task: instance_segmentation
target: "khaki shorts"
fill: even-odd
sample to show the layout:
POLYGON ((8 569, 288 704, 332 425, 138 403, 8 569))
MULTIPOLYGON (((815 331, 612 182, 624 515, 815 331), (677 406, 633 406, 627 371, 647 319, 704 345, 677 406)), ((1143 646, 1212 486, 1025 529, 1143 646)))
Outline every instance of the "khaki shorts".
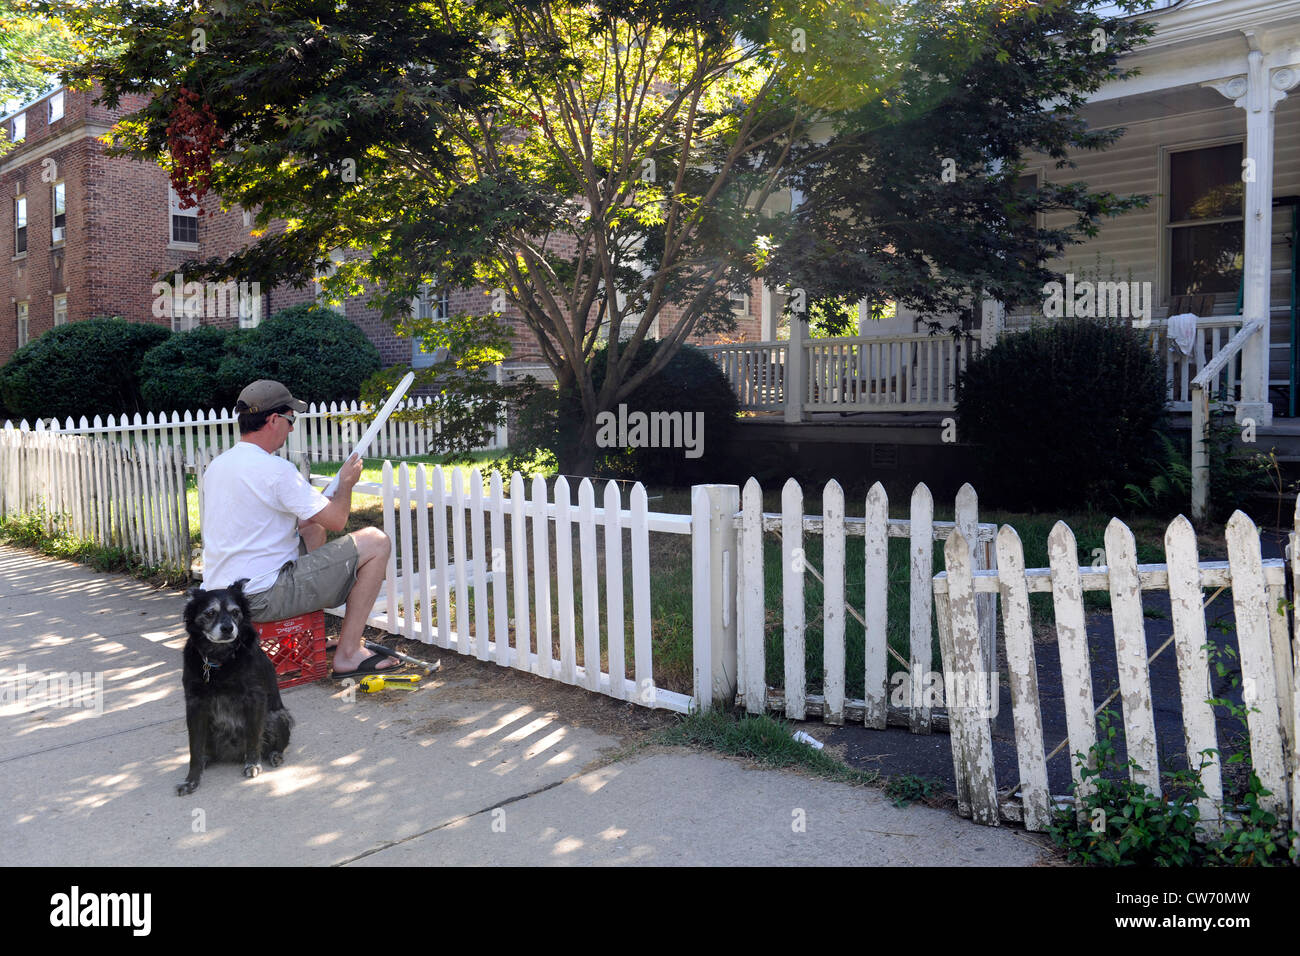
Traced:
POLYGON ((248 596, 252 620, 259 623, 280 620, 344 604, 355 583, 360 556, 352 536, 348 535, 336 539, 284 565, 271 588, 248 596))

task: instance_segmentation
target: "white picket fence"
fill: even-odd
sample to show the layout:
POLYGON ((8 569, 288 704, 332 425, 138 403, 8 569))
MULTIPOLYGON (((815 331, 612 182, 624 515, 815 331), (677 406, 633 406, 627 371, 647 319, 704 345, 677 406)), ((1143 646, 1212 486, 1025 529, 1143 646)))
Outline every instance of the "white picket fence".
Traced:
MULTIPOLYGON (((108 441, 132 443, 138 440, 151 444, 183 449, 186 464, 196 466, 198 450, 207 449, 209 459, 239 441, 238 416, 231 410, 208 409, 114 416, 58 420, 6 423, 5 429, 100 437, 108 441)), ((309 404, 308 411, 298 414, 289 440, 278 454, 296 461, 339 461, 348 455, 367 425, 354 417, 370 409, 354 401, 349 403, 309 404)), ((428 430, 412 422, 389 418, 376 437, 369 454, 376 457, 399 458, 428 454, 434 449, 430 436, 442 433, 440 423, 428 430)), ((482 450, 504 449, 508 438, 504 426, 495 430, 494 438, 482 450)), ((397 412, 426 408, 432 400, 425 398, 414 398, 399 403, 397 412)))
POLYGON ((383 497, 386 532, 393 543, 387 577, 369 623, 392 633, 650 707, 687 713, 697 698, 656 687, 652 657, 650 532, 689 535, 696 526, 690 516, 649 512, 645 487, 635 483, 625 504, 617 481, 605 482, 598 508, 594 483, 585 478, 578 487, 576 505, 566 478, 557 478, 551 495, 542 477, 532 479, 530 497, 524 477, 514 472, 507 497, 499 471, 492 473, 486 495, 482 474, 475 468, 464 481, 462 471, 385 462, 381 482, 358 484, 353 491, 383 497), (627 675, 626 608, 631 607, 631 677, 627 675), (581 620, 574 611, 576 596, 581 595, 581 620), (624 566, 624 543, 630 548, 630 566, 624 566))
MULTIPOLYGON (((1116 518, 1105 532, 1105 566, 1080 568, 1074 532, 1060 521, 1048 537, 1050 568, 1026 570, 1019 535, 1008 525, 997 533, 997 570, 973 569, 962 533, 952 535, 944 548, 948 570, 934 577, 934 587, 947 685, 978 683, 987 673, 974 605, 979 596, 1000 593, 1020 780, 1000 789, 993 764, 991 720, 981 705, 949 706, 959 812, 981 823, 997 826, 1002 819, 1023 821, 1028 830, 1044 831, 1062 797, 1049 794, 1046 763, 1052 743, 1044 738, 1028 595, 1052 593, 1072 772, 1076 795, 1090 794, 1094 781, 1082 779, 1074 753, 1090 754, 1096 739, 1096 713, 1082 592, 1110 591, 1126 751, 1136 764, 1129 775, 1158 794, 1161 786, 1150 682, 1141 591, 1157 590, 1169 593, 1187 755, 1219 750, 1211 694, 1203 588, 1231 588, 1253 770, 1271 794, 1260 803, 1300 830, 1300 768, 1297 764, 1297 663, 1285 606, 1285 561, 1262 558, 1258 530, 1246 515, 1237 511, 1227 523, 1228 562, 1200 562, 1194 529, 1182 515, 1169 525, 1165 535, 1166 565, 1138 565, 1133 533, 1116 518)), ((1216 756, 1202 769, 1201 779, 1207 796, 1197 808, 1211 833, 1225 812, 1221 770, 1216 756)), ((1292 559, 1292 580, 1300 582, 1300 560, 1292 559)), ((1300 531, 1300 498, 1295 523, 1300 531)))
POLYGON ((137 560, 149 566, 185 571, 190 564, 190 534, 185 488, 185 465, 180 449, 137 441, 131 443, 14 429, 0 430, 0 505, 5 515, 43 514, 47 531, 59 527, 75 536, 108 547, 120 547, 137 560))
MULTIPOLYGON (((933 495, 924 483, 917 485, 911 497, 909 519, 890 518, 888 495, 879 481, 868 491, 863 518, 845 518, 844 494, 838 482, 830 481, 822 492, 822 515, 803 514, 803 489, 792 478, 783 486, 781 513, 762 513, 762 488, 751 478, 744 488, 739 518, 738 649, 738 701, 752 714, 774 709, 797 721, 820 715, 824 723, 840 725, 847 719, 882 730, 890 723, 909 727, 913 733, 930 733, 935 716, 919 695, 907 694, 905 706, 889 708, 889 653, 906 669, 912 686, 919 686, 935 669, 932 653, 933 542, 946 540, 956 528, 965 531, 976 567, 994 567, 992 545, 996 525, 978 523, 978 499, 972 486, 964 485, 957 494, 953 521, 935 521, 933 495), (781 551, 784 687, 770 687, 766 682, 764 532, 780 534, 781 551), (888 538, 909 540, 908 656, 904 658, 888 647, 888 538), (824 694, 807 694, 805 576, 807 570, 823 582, 823 650, 824 694), (862 624, 864 640, 864 699, 845 699, 845 636, 846 610, 862 624), (846 590, 846 536, 863 539, 865 575, 863 593, 850 596, 846 590), (804 533, 823 536, 822 570, 813 566, 804 549, 804 533), (861 597, 861 612, 852 607, 861 597)), ((995 654, 995 597, 982 599, 979 613, 989 654, 995 654)))

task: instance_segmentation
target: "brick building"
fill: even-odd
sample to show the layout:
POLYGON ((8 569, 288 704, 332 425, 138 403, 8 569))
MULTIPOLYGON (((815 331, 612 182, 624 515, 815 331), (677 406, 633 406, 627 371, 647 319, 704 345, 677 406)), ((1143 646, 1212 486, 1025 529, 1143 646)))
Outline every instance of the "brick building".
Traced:
MULTIPOLYGON (((223 212, 214 196, 206 197, 202 210, 181 208, 164 170, 156 164, 107 156, 100 140, 120 118, 142 108, 144 97, 127 96, 115 110, 93 102, 94 94, 59 88, 1 119, 0 126, 15 145, 0 158, 0 191, 10 209, 9 266, 0 270, 0 303, 6 311, 0 326, 0 365, 23 344, 59 324, 110 315, 184 330, 198 325, 251 326, 279 309, 313 300, 315 288, 244 288, 242 297, 208 293, 203 307, 182 287, 171 309, 154 285, 189 258, 226 257, 250 242, 251 216, 237 208, 223 212)), ((410 339, 398 337, 361 296, 336 306, 374 342, 386 364, 432 361, 410 339)), ((422 295, 412 306, 427 315, 486 311, 491 303, 481 287, 422 295)), ((733 338, 758 339, 760 284, 756 282, 751 294, 734 296, 738 322, 733 338)), ((513 363, 540 364, 541 351, 531 331, 517 318, 513 363)), ((671 305, 661 312, 659 326, 666 329, 681 311, 671 305)))

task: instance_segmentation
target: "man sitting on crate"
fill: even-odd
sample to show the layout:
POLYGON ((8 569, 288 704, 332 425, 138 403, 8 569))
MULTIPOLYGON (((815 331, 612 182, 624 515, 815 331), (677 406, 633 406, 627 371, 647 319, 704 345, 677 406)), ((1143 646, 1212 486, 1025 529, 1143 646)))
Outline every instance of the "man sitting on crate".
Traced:
POLYGON ((397 661, 364 648, 363 631, 385 577, 391 544, 385 532, 370 526, 326 543, 327 531, 343 531, 350 512, 352 490, 362 471, 362 461, 351 456, 339 472, 339 488, 332 500, 310 485, 290 462, 273 454, 285 444, 294 426, 294 413, 305 411, 308 405, 294 398, 282 383, 259 379, 242 390, 236 405, 241 440, 210 463, 204 474, 204 514, 201 518, 205 588, 224 588, 246 577, 245 589, 254 622, 276 621, 347 603, 333 665, 334 677, 362 675, 401 666, 397 661))

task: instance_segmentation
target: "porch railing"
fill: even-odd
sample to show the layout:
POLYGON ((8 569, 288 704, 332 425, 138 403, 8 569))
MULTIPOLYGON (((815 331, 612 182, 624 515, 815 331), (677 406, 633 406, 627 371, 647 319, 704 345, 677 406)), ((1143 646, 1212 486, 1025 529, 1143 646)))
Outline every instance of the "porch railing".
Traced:
POLYGON ((920 334, 890 336, 829 338, 798 342, 763 342, 731 344, 704 348, 727 376, 744 411, 791 411, 796 418, 813 411, 882 410, 918 411, 954 409, 957 378, 979 346, 978 341, 953 336, 920 334), (802 358, 802 369, 792 369, 791 353, 802 358))

